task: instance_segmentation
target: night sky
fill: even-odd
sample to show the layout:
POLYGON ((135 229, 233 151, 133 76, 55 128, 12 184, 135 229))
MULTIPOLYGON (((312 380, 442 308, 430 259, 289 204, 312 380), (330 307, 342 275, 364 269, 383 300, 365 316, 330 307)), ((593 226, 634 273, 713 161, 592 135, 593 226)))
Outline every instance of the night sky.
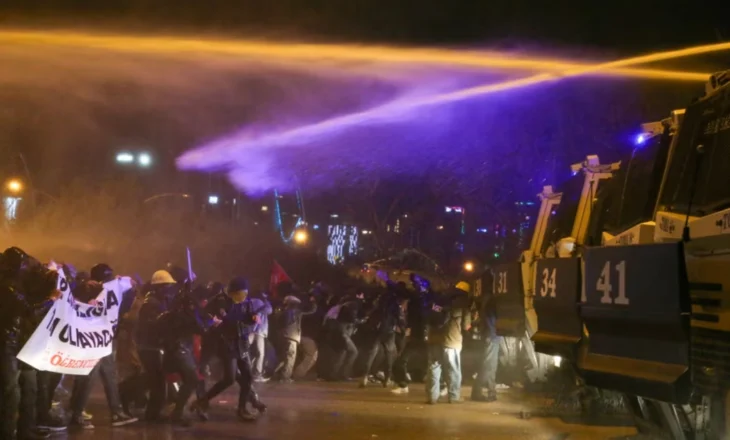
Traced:
MULTIPOLYGON (((466 47, 518 50, 563 56, 608 59, 730 39, 730 26, 719 10, 720 2, 592 1, 463 0, 449 1, 339 0, 5 0, 0 3, 0 26, 75 27, 120 31, 181 33, 188 35, 260 36, 293 40, 466 47)), ((445 198, 467 198, 477 193, 490 200, 532 197, 542 184, 563 178, 562 167, 600 149, 615 159, 639 123, 664 117, 670 109, 681 107, 700 92, 703 86, 661 82, 577 81, 543 90, 531 90, 495 100, 499 107, 473 103, 449 109, 448 114, 423 115, 428 129, 409 125, 407 134, 394 128, 354 134, 317 150, 320 164, 336 156, 345 142, 354 152, 331 169, 311 171, 319 176, 312 183, 318 191, 330 191, 344 180, 370 173, 375 154, 393 155, 393 173, 404 163, 413 163, 402 179, 419 182, 418 172, 443 175, 445 198), (411 159, 428 155, 431 163, 416 163, 411 159), (404 144, 418 145, 419 150, 397 149, 404 144), (449 122, 436 132, 434 120, 449 122)), ((291 116, 277 112, 276 107, 297 108, 312 121, 388 98, 389 84, 338 84, 291 73, 205 76, 201 66, 201 80, 185 94, 168 93, 162 85, 127 84, 123 81, 104 83, 95 93, 92 131, 80 117, 49 124, 52 115, 72 113, 50 106, 40 97, 44 89, 0 89, 0 101, 15 110, 10 120, 10 143, 27 151, 35 167, 45 168, 39 185, 57 186, 67 167, 90 169, 115 151, 98 145, 151 144, 168 164, 184 150, 232 130, 253 119, 245 99, 256 101, 255 111, 285 120, 291 116), (312 108, 308 97, 282 98, 291 83, 321 99, 321 108, 312 108), (16 126, 20 120, 28 122, 30 128, 16 126), (77 132, 62 140, 64 130, 77 132), (190 120, 203 128, 192 131, 190 120)), ((715 59, 680 64, 683 68, 705 70, 715 59)), ((153 71, 175 70, 174 64, 159 65, 153 71)))
POLYGON ((470 44, 485 42, 508 45, 528 42, 547 46, 562 45, 605 48, 627 53, 716 41, 730 38, 728 21, 719 13, 722 1, 691 1, 622 0, 606 2, 572 0, 550 1, 539 0, 481 1, 384 0, 171 0, 5 0, 0 5, 0 9, 13 13, 12 22, 20 18, 38 21, 69 20, 75 23, 98 23, 98 19, 143 27, 172 26, 235 32, 263 32, 272 35, 299 35, 344 40, 432 44, 470 44))

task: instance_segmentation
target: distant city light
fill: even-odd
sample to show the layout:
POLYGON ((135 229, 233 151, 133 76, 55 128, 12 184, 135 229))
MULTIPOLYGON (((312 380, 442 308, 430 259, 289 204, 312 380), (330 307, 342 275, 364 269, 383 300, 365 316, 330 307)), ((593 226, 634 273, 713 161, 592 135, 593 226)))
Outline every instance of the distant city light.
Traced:
POLYGON ((636 145, 641 145, 645 143, 646 139, 646 138, 645 134, 642 133, 637 136, 635 140, 636 145))
POLYGON ((368 230, 363 230, 361 231, 363 235, 371 235, 372 233, 372 231, 368 230))
POLYGON ((208 203, 212 205, 214 205, 218 204, 219 200, 219 197, 216 195, 209 195, 208 199, 208 203))
POLYGON ((464 263, 464 270, 468 272, 472 272, 474 269, 474 264, 471 262, 469 261, 464 263))
POLYGON ((463 213, 463 208, 458 206, 446 206, 445 208, 445 212, 448 213, 453 213, 451 212, 458 213, 463 213))
POLYGON ((404 218, 408 218, 408 214, 404 214, 403 216, 404 218))
POLYGON ((151 156, 147 153, 143 153, 139 154, 137 159, 140 166, 145 167, 147 167, 151 165, 152 160, 151 156))
POLYGON ((500 254, 496 252, 493 254, 494 258, 499 258, 500 256, 500 254))
POLYGON ((263 212, 267 212, 268 210, 268 206, 264 205, 262 206, 261 207, 261 211, 263 212))
POLYGON ((331 214, 330 217, 333 218, 337 218, 340 216, 337 214, 331 214))
POLYGON ((313 229, 316 230, 320 229, 319 228, 319 225, 315 224, 314 226, 313 224, 313 229))
POLYGON ((478 228, 476 231, 479 233, 487 233, 488 231, 488 229, 486 228, 478 228))
POLYGON ((116 161, 119 163, 125 163, 125 164, 134 162, 134 155, 130 153, 122 152, 124 153, 118 153, 116 157, 116 161))
POLYGON ((437 227, 438 230, 443 230, 444 228, 444 226, 442 225, 440 225, 438 226, 437 227))
POLYGON ((308 234, 306 230, 302 229, 299 230, 294 233, 294 241, 298 244, 303 244, 307 242, 308 238, 308 234))

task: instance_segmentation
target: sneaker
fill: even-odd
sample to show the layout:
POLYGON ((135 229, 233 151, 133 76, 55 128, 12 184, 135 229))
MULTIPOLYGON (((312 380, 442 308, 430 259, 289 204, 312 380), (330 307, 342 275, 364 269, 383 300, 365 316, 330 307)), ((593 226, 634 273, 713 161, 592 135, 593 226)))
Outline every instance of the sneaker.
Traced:
POLYGON ((237 412, 238 417, 243 421, 247 422, 251 422, 256 420, 257 419, 257 415, 253 413, 252 413, 245 408, 239 408, 237 412))
POLYGON ((91 421, 87 419, 83 416, 77 416, 72 418, 69 423, 68 427, 73 429, 77 429, 90 430, 95 428, 91 421))
POLYGON ((259 401, 256 402, 251 405, 261 414, 263 414, 267 412, 268 407, 263 402, 259 401))
POLYGON ((116 413, 111 416, 111 425, 114 427, 118 427, 123 426, 134 423, 138 421, 138 419, 129 415, 122 413, 116 413))
POLYGON ((442 388, 440 391, 440 397, 446 397, 448 394, 448 390, 446 388, 442 388))
POLYGON ((369 383, 367 376, 360 381, 359 387, 362 388, 366 388, 368 385, 368 381, 369 383))
POLYGON ((253 382, 258 383, 265 383, 270 381, 270 378, 267 378, 262 376, 258 376, 253 379, 253 382))
POLYGON ((393 394, 400 395, 407 394, 409 393, 409 389, 406 385, 406 387, 398 387, 391 390, 391 393, 393 394))
POLYGON ((56 432, 62 432, 67 430, 67 425, 61 420, 57 418, 50 418, 39 422, 37 428, 43 431, 56 432))
POLYGON ((82 417, 86 420, 88 421, 93 419, 93 415, 84 411, 82 413, 82 417))
POLYGON ((200 420, 204 422, 209 420, 209 416, 207 412, 207 404, 201 401, 196 401, 192 404, 191 404, 189 408, 191 412, 193 412, 198 418, 200 420))

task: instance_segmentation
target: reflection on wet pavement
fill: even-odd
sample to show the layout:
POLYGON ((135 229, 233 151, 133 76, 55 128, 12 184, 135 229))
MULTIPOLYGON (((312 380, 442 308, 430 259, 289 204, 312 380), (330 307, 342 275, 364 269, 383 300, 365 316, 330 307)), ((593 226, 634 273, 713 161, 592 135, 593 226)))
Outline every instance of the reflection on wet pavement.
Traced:
MULTIPOLYGON (((267 384, 257 386, 270 410, 255 423, 239 422, 235 415, 236 391, 232 389, 218 400, 212 403, 209 422, 199 422, 191 429, 179 429, 171 426, 140 423, 119 428, 111 428, 108 424, 108 413, 102 389, 95 392, 89 412, 94 413, 94 431, 73 432, 53 438, 134 440, 237 439, 293 439, 340 440, 349 439, 372 440, 397 439, 439 440, 502 439, 516 440, 523 439, 604 439, 615 438, 635 434, 634 428, 598 427, 565 424, 556 419, 533 418, 526 420, 519 418, 520 411, 529 408, 518 394, 509 392, 500 395, 500 401, 493 403, 466 402, 457 406, 445 403, 432 406, 424 404, 425 396, 422 385, 414 385, 409 396, 396 396, 381 388, 361 390, 354 384, 298 383, 289 385, 267 384)), ((470 395, 465 387, 464 395, 470 395)))

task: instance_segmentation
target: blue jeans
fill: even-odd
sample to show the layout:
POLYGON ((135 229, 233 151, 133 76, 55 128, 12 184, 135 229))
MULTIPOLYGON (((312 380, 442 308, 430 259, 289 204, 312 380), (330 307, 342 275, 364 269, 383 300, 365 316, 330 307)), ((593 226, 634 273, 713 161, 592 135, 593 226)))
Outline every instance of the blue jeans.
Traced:
POLYGON ((448 387, 448 395, 450 401, 458 400, 460 396, 462 377, 461 368, 460 349, 448 348, 431 344, 428 349, 428 370, 426 382, 426 391, 429 402, 437 402, 440 394, 441 373, 443 368, 445 371, 446 380, 448 387))
POLYGON ((264 362, 266 354, 266 336, 257 333, 249 335, 249 342, 251 345, 252 351, 254 355, 252 359, 252 373, 255 378, 263 377, 264 373, 264 362))
POLYGON ((109 409, 112 415, 122 413, 122 406, 118 387, 117 372, 115 358, 115 354, 113 353, 100 360, 91 373, 85 376, 75 376, 74 383, 70 404, 73 416, 78 417, 82 414, 88 402, 95 378, 100 376, 106 396, 109 409))

